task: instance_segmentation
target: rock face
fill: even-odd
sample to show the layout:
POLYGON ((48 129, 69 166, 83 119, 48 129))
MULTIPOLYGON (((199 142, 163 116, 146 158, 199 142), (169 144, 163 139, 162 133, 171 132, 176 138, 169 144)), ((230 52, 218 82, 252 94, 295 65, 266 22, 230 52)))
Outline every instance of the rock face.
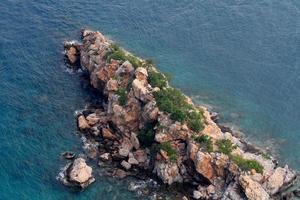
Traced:
POLYGON ((83 188, 87 187, 89 185, 95 181, 95 180, 92 174, 92 168, 86 164, 85 160, 82 158, 78 158, 74 160, 73 163, 68 164, 64 169, 59 178, 65 185, 72 186, 77 186, 83 188))
MULTIPOLYGON (((91 87, 103 95, 103 104, 86 108, 77 119, 79 131, 83 134, 84 142, 84 148, 91 159, 100 159, 99 165, 110 164, 115 168, 110 174, 119 178, 123 178, 131 174, 137 174, 152 175, 159 178, 163 183, 170 185, 175 183, 182 184, 188 184, 190 191, 188 191, 194 199, 227 199, 231 200, 240 199, 260 200, 271 199, 296 179, 296 173, 287 167, 278 167, 274 161, 265 158, 258 152, 249 152, 241 139, 236 137, 227 129, 221 128, 215 123, 216 115, 210 113, 207 108, 195 106, 190 98, 186 97, 183 101, 188 104, 188 116, 194 112, 202 115, 203 121, 203 130, 194 132, 191 127, 193 123, 178 122, 172 119, 182 115, 181 110, 174 114, 163 112, 158 107, 159 103, 155 92, 170 87, 168 83, 160 88, 151 86, 151 72, 156 71, 153 65, 132 55, 123 49, 114 45, 99 32, 84 30, 82 34, 83 44, 66 43, 65 48, 66 57, 71 65, 80 62, 82 70, 88 73, 91 87), (218 143, 221 141, 230 142, 234 147, 230 153, 223 154, 218 143), (257 162, 264 168, 258 174, 252 166, 246 169, 244 160, 257 162), (237 156, 240 162, 232 160, 233 156, 237 156), (204 147, 209 144, 212 150, 204 147)), ((81 187, 85 187, 94 181, 91 167, 87 166, 84 159, 79 158, 66 167, 60 178, 65 184, 74 185, 81 187)), ((164 102, 166 107, 170 102, 164 102)))
POLYGON ((268 194, 258 182, 252 180, 249 176, 245 175, 243 175, 239 177, 240 186, 241 185, 245 193, 245 194, 249 200, 269 200, 270 198, 269 194, 268 194))

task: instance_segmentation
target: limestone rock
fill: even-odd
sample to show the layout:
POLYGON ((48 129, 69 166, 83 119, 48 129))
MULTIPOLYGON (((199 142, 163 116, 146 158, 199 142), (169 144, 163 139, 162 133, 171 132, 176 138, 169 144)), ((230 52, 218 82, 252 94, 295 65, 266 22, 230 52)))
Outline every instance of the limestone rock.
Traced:
POLYGON ((121 166, 123 167, 127 170, 129 170, 131 168, 131 164, 127 162, 124 160, 121 162, 121 166))
POLYGON ((124 137, 126 138, 123 138, 123 140, 121 146, 119 150, 119 155, 123 157, 127 157, 129 154, 133 147, 133 146, 131 142, 128 138, 124 137))
POLYGON ((245 193, 245 194, 249 200, 269 200, 270 198, 269 194, 265 191, 263 187, 257 182, 253 180, 247 175, 241 175, 239 178, 239 182, 245 193))
POLYGON ((102 137, 105 139, 114 140, 118 139, 117 138, 110 130, 106 128, 102 128, 102 137))
POLYGON ((88 186, 90 184, 95 181, 95 180, 92 174, 92 168, 86 164, 85 160, 82 158, 78 158, 73 161, 73 162, 66 165, 61 173, 59 174, 58 179, 65 185, 70 186, 74 186, 84 188, 88 186))
POLYGON ((292 171, 286 166, 285 168, 280 167, 276 168, 273 174, 267 179, 266 183, 266 187, 270 194, 272 195, 276 193, 284 186, 286 186, 293 181, 296 177, 296 173, 292 171))
POLYGON ((129 61, 125 61, 118 69, 116 72, 116 75, 120 75, 118 76, 125 74, 133 75, 134 71, 134 69, 132 65, 129 61))
POLYGON ((110 153, 105 153, 101 155, 100 154, 100 159, 103 161, 108 161, 110 158, 110 153))
POLYGON ((135 159, 140 163, 145 163, 147 160, 147 154, 145 150, 140 149, 140 150, 135 151, 133 154, 135 159))
POLYGON ((149 101, 153 99, 153 96, 146 86, 148 84, 146 83, 142 80, 136 79, 134 79, 133 83, 132 81, 132 86, 134 93, 135 97, 140 100, 144 102, 145 102, 149 101))
POLYGON ((94 113, 91 114, 86 117, 86 119, 87 121, 90 126, 93 126, 100 121, 100 118, 94 113))
POLYGON ((139 67, 135 70, 135 75, 137 79, 141 81, 146 80, 148 76, 148 73, 146 69, 147 68, 139 67))
POLYGON ((169 185, 176 182, 178 183, 182 183, 183 181, 183 179, 180 173, 180 171, 176 163, 161 162, 157 161, 155 163, 154 172, 163 182, 169 185))
POLYGON ((82 115, 81 114, 78 118, 78 126, 81 131, 82 129, 82 131, 90 128, 90 126, 88 122, 84 116, 82 115))
POLYGON ((134 148, 137 150, 140 148, 140 144, 136 134, 132 132, 131 135, 130 140, 134 148))
POLYGON ((199 190, 194 190, 193 193, 193 198, 197 200, 202 198, 202 196, 201 192, 197 191, 199 190))
POLYGON ((214 170, 212 164, 212 156, 211 158, 210 154, 201 152, 202 151, 198 151, 198 153, 196 155, 194 163, 195 165, 196 171, 202 175, 206 178, 211 181, 215 174, 214 175, 214 170))
POLYGON ((106 86, 106 90, 109 91, 117 91, 118 89, 118 84, 117 80, 111 79, 107 82, 106 86))

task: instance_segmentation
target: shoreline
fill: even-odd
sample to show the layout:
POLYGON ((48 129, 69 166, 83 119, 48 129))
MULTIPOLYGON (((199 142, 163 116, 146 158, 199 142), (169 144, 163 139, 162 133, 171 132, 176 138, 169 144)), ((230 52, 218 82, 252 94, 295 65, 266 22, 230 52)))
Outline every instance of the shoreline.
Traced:
MULTIPOLYGON (((157 108, 153 95, 156 88, 148 87, 148 77, 151 70, 159 73, 153 65, 145 70, 142 66, 132 67, 135 64, 146 61, 129 54, 123 49, 114 51, 125 51, 126 60, 122 62, 112 59, 109 63, 105 59, 105 54, 111 50, 112 41, 108 40, 99 32, 84 30, 83 35, 84 43, 65 43, 66 56, 70 65, 77 68, 82 68, 87 71, 90 77, 90 84, 108 98, 103 110, 90 110, 78 116, 78 125, 82 133, 88 135, 88 145, 92 150, 95 160, 100 155, 100 160, 113 163, 117 166, 123 168, 122 176, 136 166, 138 173, 146 167, 151 169, 151 158, 155 169, 150 171, 167 185, 175 183, 195 185, 192 194, 184 198, 205 199, 225 197, 229 199, 237 199, 245 197, 249 199, 268 199, 282 197, 281 192, 286 185, 292 183, 297 177, 296 173, 288 168, 277 167, 277 164, 262 157, 262 151, 242 138, 234 136, 233 131, 216 123, 213 119, 212 113, 206 107, 194 105, 189 98, 185 96, 194 109, 199 110, 204 120, 203 129, 195 131, 183 124, 172 120, 163 112, 157 108), (149 121, 158 121, 162 124, 164 123, 176 129, 164 128, 162 132, 155 126, 155 139, 154 143, 160 145, 160 151, 155 153, 147 152, 147 148, 143 147, 135 132, 142 130, 149 121), (131 105, 127 102, 122 106, 119 100, 124 94, 120 93, 116 95, 121 84, 128 86, 128 79, 136 76, 126 95, 131 105), (256 161, 252 163, 259 167, 246 170, 232 162, 232 158, 239 158, 238 162, 256 161), (197 143, 195 137, 199 139, 204 135, 208 137, 213 149, 218 149, 211 152, 201 149, 207 143, 197 143), (105 148, 110 150, 102 151, 97 145, 101 145, 103 139, 105 148), (220 141, 225 142, 227 149, 221 151, 220 141), (124 116, 118 115, 119 112, 127 116, 127 123, 121 123, 124 116), (121 69, 121 78, 114 79, 115 74, 121 69), (118 155, 114 159, 113 152, 118 149, 118 155), (142 158, 133 153, 142 152, 142 158), (176 154, 177 164, 171 158, 176 154), (100 140, 93 144, 96 136, 100 140), (197 173, 196 178, 190 175, 197 173), (278 180, 278 176, 282 176, 282 180, 278 180), (167 147, 161 146, 167 144, 171 144, 167 147), (247 157, 242 159, 236 156, 247 157), (139 162, 138 157, 144 162, 139 162), (137 113, 131 113, 132 109, 137 113), (97 129, 101 125, 101 131, 97 129), (109 149, 114 146, 114 150, 109 149), (106 128, 112 124, 112 127, 106 128), (228 148, 230 151, 227 155, 228 148)), ((87 178, 89 181, 93 178, 90 172, 87 178)), ((67 170, 64 177, 69 178, 67 170)), ((169 88, 168 81, 164 87, 169 88)), ((167 90, 162 87, 158 91, 167 90)))

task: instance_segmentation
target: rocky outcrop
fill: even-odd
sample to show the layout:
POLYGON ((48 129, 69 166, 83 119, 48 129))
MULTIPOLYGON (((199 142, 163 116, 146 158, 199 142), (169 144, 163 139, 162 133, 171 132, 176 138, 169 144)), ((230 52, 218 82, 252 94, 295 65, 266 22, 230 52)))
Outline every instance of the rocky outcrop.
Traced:
POLYGON ((86 161, 82 158, 78 158, 73 161, 73 162, 68 164, 60 174, 59 176, 59 180, 62 181, 65 185, 70 186, 75 186, 83 188, 87 187, 89 185, 95 181, 95 180, 92 174, 92 168, 86 164, 86 161))
MULTIPOLYGON (((155 69, 153 65, 134 56, 125 50, 114 45, 99 32, 84 30, 82 34, 83 40, 82 44, 70 45, 66 46, 66 56, 71 64, 80 61, 82 70, 88 73, 91 86, 103 95, 103 105, 96 108, 87 108, 77 118, 79 131, 83 134, 84 142, 84 148, 88 153, 88 157, 92 159, 99 159, 99 165, 103 166, 105 162, 115 168, 108 174, 120 178, 132 175, 142 174, 157 178, 163 183, 169 185, 176 183, 189 185, 191 197, 195 199, 258 199, 262 200, 273 198, 285 188, 294 182, 297 174, 287 167, 278 167, 274 161, 266 158, 254 151, 249 152, 241 139, 234 136, 228 129, 221 128, 215 123, 216 115, 210 113, 207 108, 195 106, 189 97, 183 97, 189 108, 194 110, 189 110, 187 115, 200 114, 203 118, 203 130, 197 131, 191 128, 191 124, 174 120, 182 115, 181 109, 175 113, 170 114, 159 109, 159 102, 155 97, 156 91, 162 91, 170 86, 166 84, 160 88, 151 86, 151 72, 155 69), (218 141, 226 141, 225 148, 228 143, 232 144, 231 153, 226 152, 219 146, 218 141), (259 165, 258 171, 254 170, 255 165, 259 165), (206 146, 211 145, 209 150, 206 146)), ((83 159, 76 159, 73 163, 66 167, 62 180, 66 183, 71 183, 84 188, 93 181, 92 170, 83 159)), ((166 107, 170 102, 164 102, 166 107)))
POLYGON ((239 182, 245 193, 245 194, 249 200, 269 200, 270 198, 269 194, 268 194, 260 184, 249 177, 250 176, 245 175, 241 175, 239 178, 239 182))

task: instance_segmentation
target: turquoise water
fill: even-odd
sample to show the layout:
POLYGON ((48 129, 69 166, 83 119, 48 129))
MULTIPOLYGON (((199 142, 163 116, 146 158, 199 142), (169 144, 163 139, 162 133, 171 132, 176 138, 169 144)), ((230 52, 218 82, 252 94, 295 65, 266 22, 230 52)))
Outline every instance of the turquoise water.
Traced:
POLYGON ((251 1, 241 0, 208 1, 190 0, 173 1, 125 0, 82 1, 76 0, 63 1, 47 0, 34 1, 2 0, 0 4, 0 131, 0 199, 128 199, 135 199, 136 195, 127 191, 127 183, 101 177, 85 192, 75 192, 67 189, 56 181, 55 177, 65 162, 59 158, 59 154, 66 150, 81 152, 80 139, 75 133, 74 111, 83 107, 89 99, 89 94, 81 87, 79 74, 71 74, 66 71, 62 57, 62 42, 68 39, 79 39, 79 28, 86 27, 101 31, 127 48, 141 56, 154 59, 162 71, 169 72, 174 75, 173 84, 200 102, 212 105, 216 111, 221 112, 222 121, 238 126, 250 139, 264 146, 272 146, 281 159, 295 168, 300 169, 299 147, 300 122, 300 2, 296 0, 255 0, 251 1))

